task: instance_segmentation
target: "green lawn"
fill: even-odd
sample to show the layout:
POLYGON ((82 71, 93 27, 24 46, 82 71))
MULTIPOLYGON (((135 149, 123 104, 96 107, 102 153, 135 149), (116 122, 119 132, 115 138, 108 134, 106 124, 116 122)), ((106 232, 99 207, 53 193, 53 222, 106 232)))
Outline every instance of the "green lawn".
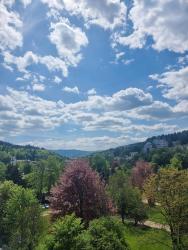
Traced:
POLYGON ((164 217, 163 216, 160 212, 160 207, 156 206, 157 207, 149 208, 148 209, 148 218, 149 216, 148 220, 150 220, 154 222, 162 224, 166 224, 165 221, 164 217))
POLYGON ((136 227, 132 225, 128 224, 126 227, 125 232, 126 230, 126 238, 128 243, 129 243, 131 250, 168 250, 172 249, 171 246, 171 241, 168 233, 162 230, 148 228, 146 227, 136 227))

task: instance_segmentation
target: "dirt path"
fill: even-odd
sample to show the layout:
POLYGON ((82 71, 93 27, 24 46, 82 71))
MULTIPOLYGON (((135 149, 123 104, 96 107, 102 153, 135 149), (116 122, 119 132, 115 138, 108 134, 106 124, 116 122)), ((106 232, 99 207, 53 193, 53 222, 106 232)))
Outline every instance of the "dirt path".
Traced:
POLYGON ((148 220, 142 223, 142 224, 149 227, 153 228, 167 230, 165 231, 170 232, 170 229, 168 225, 165 225, 151 221, 148 220))

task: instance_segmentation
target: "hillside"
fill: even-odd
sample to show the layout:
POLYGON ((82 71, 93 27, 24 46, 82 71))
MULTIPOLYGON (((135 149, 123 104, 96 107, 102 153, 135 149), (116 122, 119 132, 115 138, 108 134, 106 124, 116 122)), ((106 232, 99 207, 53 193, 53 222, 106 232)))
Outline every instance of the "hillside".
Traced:
POLYGON ((63 150, 59 149, 61 150, 54 150, 52 151, 59 155, 65 157, 71 158, 86 157, 92 154, 94 152, 88 151, 78 150, 72 149, 74 150, 65 150, 61 149, 63 150))
MULTIPOLYGON (((152 143, 157 141, 160 142, 166 142, 166 144, 164 147, 171 147, 177 145, 184 145, 188 144, 188 130, 184 130, 186 131, 179 132, 163 135, 151 137, 144 141, 145 142, 140 142, 123 146, 117 147, 118 148, 113 148, 103 151, 99 152, 102 154, 106 157, 121 157, 125 155, 129 155, 131 152, 135 152, 139 153, 143 152, 144 148, 144 147, 148 142, 152 143)), ((154 145, 153 147, 155 148, 156 146, 154 145)), ((163 146, 161 146, 162 149, 163 146)))
POLYGON ((45 159, 49 156, 52 155, 56 155, 56 157, 61 157, 58 155, 54 153, 56 152, 52 152, 43 148, 41 148, 29 145, 24 146, 22 145, 15 145, 7 142, 1 141, 0 142, 0 161, 1 161, 5 163, 9 163, 12 157, 16 157, 17 160, 28 160, 33 161, 41 159, 45 159))

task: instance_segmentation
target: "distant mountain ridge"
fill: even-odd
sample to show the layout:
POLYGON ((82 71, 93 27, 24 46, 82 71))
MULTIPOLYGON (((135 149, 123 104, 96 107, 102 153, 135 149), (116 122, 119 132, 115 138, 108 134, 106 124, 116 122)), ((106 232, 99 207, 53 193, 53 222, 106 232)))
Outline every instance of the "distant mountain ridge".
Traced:
POLYGON ((68 150, 61 149, 55 150, 48 150, 44 148, 40 148, 35 146, 27 145, 18 145, 12 144, 8 142, 0 141, 0 152, 6 152, 10 154, 11 155, 19 156, 20 159, 35 159, 43 157, 46 157, 46 155, 55 153, 55 154, 60 156, 63 157, 71 158, 86 157, 96 153, 102 153, 100 154, 115 156, 113 157, 119 156, 133 152, 141 152, 144 146, 147 142, 151 142, 156 139, 161 140, 165 140, 168 142, 168 146, 170 147, 176 144, 177 145, 184 145, 188 144, 188 129, 183 131, 169 134, 156 136, 151 137, 146 140, 145 141, 127 145, 96 152, 92 151, 88 151, 72 149, 68 150))
POLYGON ((92 154, 94 152, 90 151, 86 151, 73 149, 67 150, 59 149, 61 150, 53 150, 54 153, 55 151, 55 153, 60 155, 61 156, 71 158, 87 157, 88 156, 92 154))

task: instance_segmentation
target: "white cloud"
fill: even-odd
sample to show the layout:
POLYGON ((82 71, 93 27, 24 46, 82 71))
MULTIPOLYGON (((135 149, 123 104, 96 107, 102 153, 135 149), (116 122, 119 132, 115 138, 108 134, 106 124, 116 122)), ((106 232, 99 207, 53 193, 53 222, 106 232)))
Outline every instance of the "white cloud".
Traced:
POLYGON ((59 55, 64 61, 73 66, 77 66, 77 65, 82 58, 82 55, 80 54, 81 48, 87 46, 88 42, 87 36, 86 35, 80 28, 71 26, 70 24, 67 20, 63 19, 59 22, 51 24, 51 30, 52 30, 49 36, 50 41, 56 46, 59 55))
POLYGON ((27 7, 30 3, 31 5, 32 0, 21 0, 21 1, 24 6, 25 7, 27 7))
POLYGON ((80 92, 77 86, 73 87, 73 88, 66 86, 63 88, 64 93, 65 92, 70 93, 79 94, 80 92))
POLYGON ((55 76, 53 81, 57 84, 60 84, 62 82, 61 78, 60 78, 57 76, 55 76))
POLYGON ((0 129, 4 131, 4 134, 10 136, 10 132, 15 135, 18 134, 22 134, 33 131, 38 132, 53 129, 66 121, 65 114, 61 111, 64 105, 61 101, 57 102, 49 101, 36 96, 32 95, 25 91, 18 91, 11 88, 7 88, 8 93, 0 96, 0 129))
POLYGON ((18 70, 21 72, 26 73, 28 73, 28 67, 33 64, 40 64, 38 63, 45 65, 48 69, 50 71, 60 71, 66 77, 67 77, 69 64, 67 64, 62 60, 60 58, 51 56, 52 55, 41 56, 36 54, 31 51, 27 51, 23 56, 18 56, 18 57, 13 55, 8 52, 4 52, 4 63, 6 66, 10 66, 12 64, 16 65, 18 70))
MULTIPOLYGON (((183 101, 174 106, 170 106, 169 104, 153 100, 151 96, 138 89, 125 89, 113 94, 112 96, 100 96, 98 95, 90 96, 85 100, 72 103, 65 103, 61 100, 57 101, 50 101, 24 91, 18 91, 8 87, 7 94, 0 95, 0 129, 4 135, 9 136, 21 134, 30 135, 31 131, 36 133, 41 133, 41 131, 52 130, 65 124, 73 126, 84 132, 85 136, 93 131, 108 131, 135 139, 138 137, 148 136, 148 134, 160 133, 165 131, 169 132, 177 127, 172 123, 178 119, 188 115, 188 102, 183 101), (162 121, 172 120, 170 124, 163 123, 162 121), (159 119, 161 122, 157 123, 159 119)), ((69 92, 79 93, 78 88, 67 88, 65 89, 69 92)), ((34 87, 33 91, 42 91, 42 89, 34 82, 32 86, 34 87)), ((98 145, 95 138, 94 141, 91 147, 98 145)), ((108 140, 115 146, 115 140, 113 144, 111 139, 108 140)), ((86 145, 84 141, 82 146, 86 145)), ((110 146, 105 143, 108 148, 110 146)))
MULTIPOLYGON (((0 4, 0 50, 4 51, 4 50, 8 49, 13 50, 18 47, 21 47, 23 43, 23 38, 21 32, 22 25, 23 25, 19 15, 17 12, 9 10, 8 9, 2 1, 0 4)), ((12 4, 11 1, 8 5, 10 6, 12 4)))
POLYGON ((188 66, 186 67, 184 67, 178 70, 170 71, 165 72, 160 75, 156 74, 150 76, 151 79, 158 81, 159 85, 159 86, 163 88, 163 96, 169 99, 175 99, 177 100, 186 98, 187 100, 188 96, 188 66))
POLYGON ((184 65, 188 63, 188 54, 183 56, 182 56, 178 58, 178 63, 182 65, 184 65))
POLYGON ((33 64, 37 64, 39 61, 39 60, 38 56, 33 53, 32 51, 29 51, 25 53, 23 57, 18 57, 14 56, 8 52, 4 52, 4 62, 9 65, 10 64, 15 64, 20 72, 27 72, 27 67, 33 64))
POLYGON ((74 0, 64 0, 60 1, 56 0, 41 0, 45 3, 47 3, 50 8, 55 8, 55 9, 60 11, 64 9, 65 10, 71 15, 75 15, 79 17, 82 16, 87 26, 92 25, 92 24, 97 25, 105 29, 113 29, 119 26, 123 25, 126 19, 126 6, 123 1, 119 0, 82 0, 78 1, 74 0))
POLYGON ((42 92, 45 90, 45 85, 43 84, 38 84, 40 83, 36 84, 38 83, 34 83, 32 86, 33 91, 42 92))
POLYGON ((87 92, 88 95, 96 95, 97 93, 95 89, 96 88, 92 88, 91 90, 90 88, 87 92))
POLYGON ((152 36, 153 42, 153 48, 159 51, 166 49, 171 51, 178 52, 182 53, 188 50, 188 31, 187 27, 188 19, 188 1, 186 0, 150 1, 144 0, 133 0, 133 6, 130 11, 129 18, 133 24, 133 31, 130 35, 124 36, 120 34, 114 37, 114 41, 123 45, 129 46, 131 48, 141 48, 145 45, 146 37, 152 36))

